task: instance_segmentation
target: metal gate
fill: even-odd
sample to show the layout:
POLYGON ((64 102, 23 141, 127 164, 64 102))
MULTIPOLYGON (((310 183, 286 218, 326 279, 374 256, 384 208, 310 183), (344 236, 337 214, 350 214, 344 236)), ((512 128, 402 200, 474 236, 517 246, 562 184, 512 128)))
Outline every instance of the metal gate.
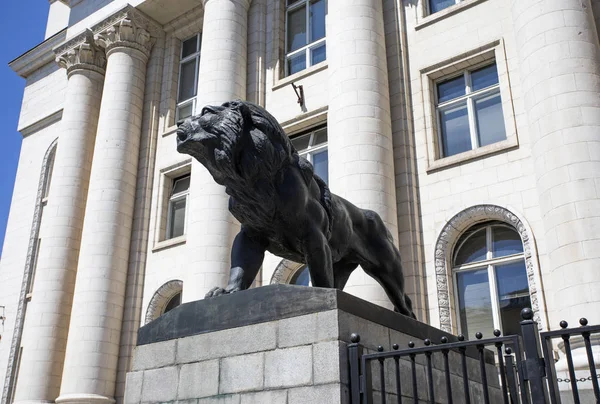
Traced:
MULTIPOLYGON (((494 338, 484 339, 481 333, 476 333, 476 340, 466 341, 463 335, 459 335, 456 342, 450 342, 447 337, 442 337, 438 344, 426 339, 420 347, 409 341, 407 349, 402 349, 395 343, 387 353, 380 345, 376 352, 368 353, 360 343, 360 335, 352 334, 348 350, 351 404, 400 404, 410 402, 415 403, 502 404, 575 404, 600 403, 600 391, 592 347, 592 335, 600 336, 600 325, 588 326, 585 318, 580 319, 580 327, 570 328, 564 320, 560 324, 560 330, 539 333, 531 309, 523 309, 521 313, 521 335, 502 336, 499 330, 494 330, 494 338), (552 345, 554 339, 562 339, 567 367, 568 377, 562 378, 557 375, 552 345), (574 348, 586 350, 588 377, 577 379, 572 352, 574 348), (592 388, 586 390, 588 398, 583 401, 577 383, 590 383, 592 388), (570 384, 570 391, 560 393, 558 382, 570 384)), ((583 367, 579 363, 578 372, 583 367)))

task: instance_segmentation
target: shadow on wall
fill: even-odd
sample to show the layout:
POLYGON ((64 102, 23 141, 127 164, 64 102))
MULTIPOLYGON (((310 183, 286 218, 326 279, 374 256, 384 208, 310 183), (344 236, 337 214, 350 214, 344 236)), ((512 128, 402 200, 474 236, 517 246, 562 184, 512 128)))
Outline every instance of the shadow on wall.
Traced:
POLYGON ((72 26, 77 23, 94 13, 116 0, 81 0, 72 6, 69 19, 69 26, 72 26))

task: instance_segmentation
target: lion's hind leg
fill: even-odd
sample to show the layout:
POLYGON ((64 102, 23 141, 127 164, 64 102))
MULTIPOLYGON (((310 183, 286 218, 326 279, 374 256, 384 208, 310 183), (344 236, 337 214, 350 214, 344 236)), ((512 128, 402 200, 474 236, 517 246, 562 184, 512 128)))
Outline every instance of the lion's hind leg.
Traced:
POLYGON ((389 298, 399 313, 415 318, 412 308, 412 302, 404 292, 404 280, 400 254, 379 215, 371 211, 366 210, 364 212, 367 223, 366 233, 363 238, 365 245, 362 246, 362 253, 363 261, 359 263, 366 273, 375 279, 381 284, 389 298))
POLYGON ((342 260, 334 264, 333 263, 334 285, 335 289, 343 290, 351 274, 358 266, 358 264, 354 262, 350 262, 342 260))

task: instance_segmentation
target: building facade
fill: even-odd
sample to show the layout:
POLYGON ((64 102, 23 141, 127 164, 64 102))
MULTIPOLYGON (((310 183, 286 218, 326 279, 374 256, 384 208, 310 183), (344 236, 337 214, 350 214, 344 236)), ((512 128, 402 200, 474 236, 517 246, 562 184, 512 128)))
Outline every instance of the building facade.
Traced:
MULTIPOLYGON (((26 82, 19 127, 23 141, 0 269, 0 303, 5 309, 0 344, 0 377, 4 382, 2 402, 121 403, 138 328, 181 303, 201 299, 210 288, 227 283, 230 245, 239 225, 227 211, 227 195, 199 163, 176 151, 176 123, 208 105, 242 98, 265 107, 276 117, 296 147, 337 194, 382 216, 401 252, 406 283, 418 319, 441 329, 471 337, 476 331, 515 333, 521 307, 531 307, 542 329, 555 329, 561 319, 600 321, 600 0, 128 0, 51 0, 45 40, 9 64, 26 82)), ((278 283, 310 284, 305 266, 267 254, 256 286, 278 283)), ((391 307, 380 285, 357 269, 345 290, 369 301, 391 307)))

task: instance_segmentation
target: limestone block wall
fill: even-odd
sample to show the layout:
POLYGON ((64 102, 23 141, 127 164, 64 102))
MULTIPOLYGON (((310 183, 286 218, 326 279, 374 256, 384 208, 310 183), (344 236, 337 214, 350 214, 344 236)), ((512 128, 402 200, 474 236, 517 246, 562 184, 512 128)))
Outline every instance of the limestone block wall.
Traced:
POLYGON ((52 62, 44 66, 29 76, 26 82, 19 120, 18 129, 20 131, 41 120, 61 110, 63 106, 66 93, 67 82, 67 78, 63 71, 56 63, 52 62))
MULTIPOLYGON (((443 227, 455 214, 475 205, 490 203, 503 206, 530 224, 537 248, 541 270, 547 268, 546 246, 531 155, 531 138, 528 132, 519 79, 519 64, 512 27, 512 18, 509 5, 501 0, 474 1, 467 0, 452 9, 453 13, 441 12, 428 17, 424 11, 424 4, 405 1, 403 10, 406 22, 408 50, 409 54, 410 100, 412 106, 414 142, 422 233, 422 252, 425 265, 428 315, 427 320, 431 325, 440 326, 435 270, 435 245, 443 227), (504 143, 496 145, 482 155, 470 152, 444 159, 437 158, 437 138, 433 80, 487 60, 495 60, 497 64, 507 139, 504 143)), ((402 187, 397 189, 400 203, 406 188, 402 187)), ((544 288, 550 287, 544 276, 544 288)))

